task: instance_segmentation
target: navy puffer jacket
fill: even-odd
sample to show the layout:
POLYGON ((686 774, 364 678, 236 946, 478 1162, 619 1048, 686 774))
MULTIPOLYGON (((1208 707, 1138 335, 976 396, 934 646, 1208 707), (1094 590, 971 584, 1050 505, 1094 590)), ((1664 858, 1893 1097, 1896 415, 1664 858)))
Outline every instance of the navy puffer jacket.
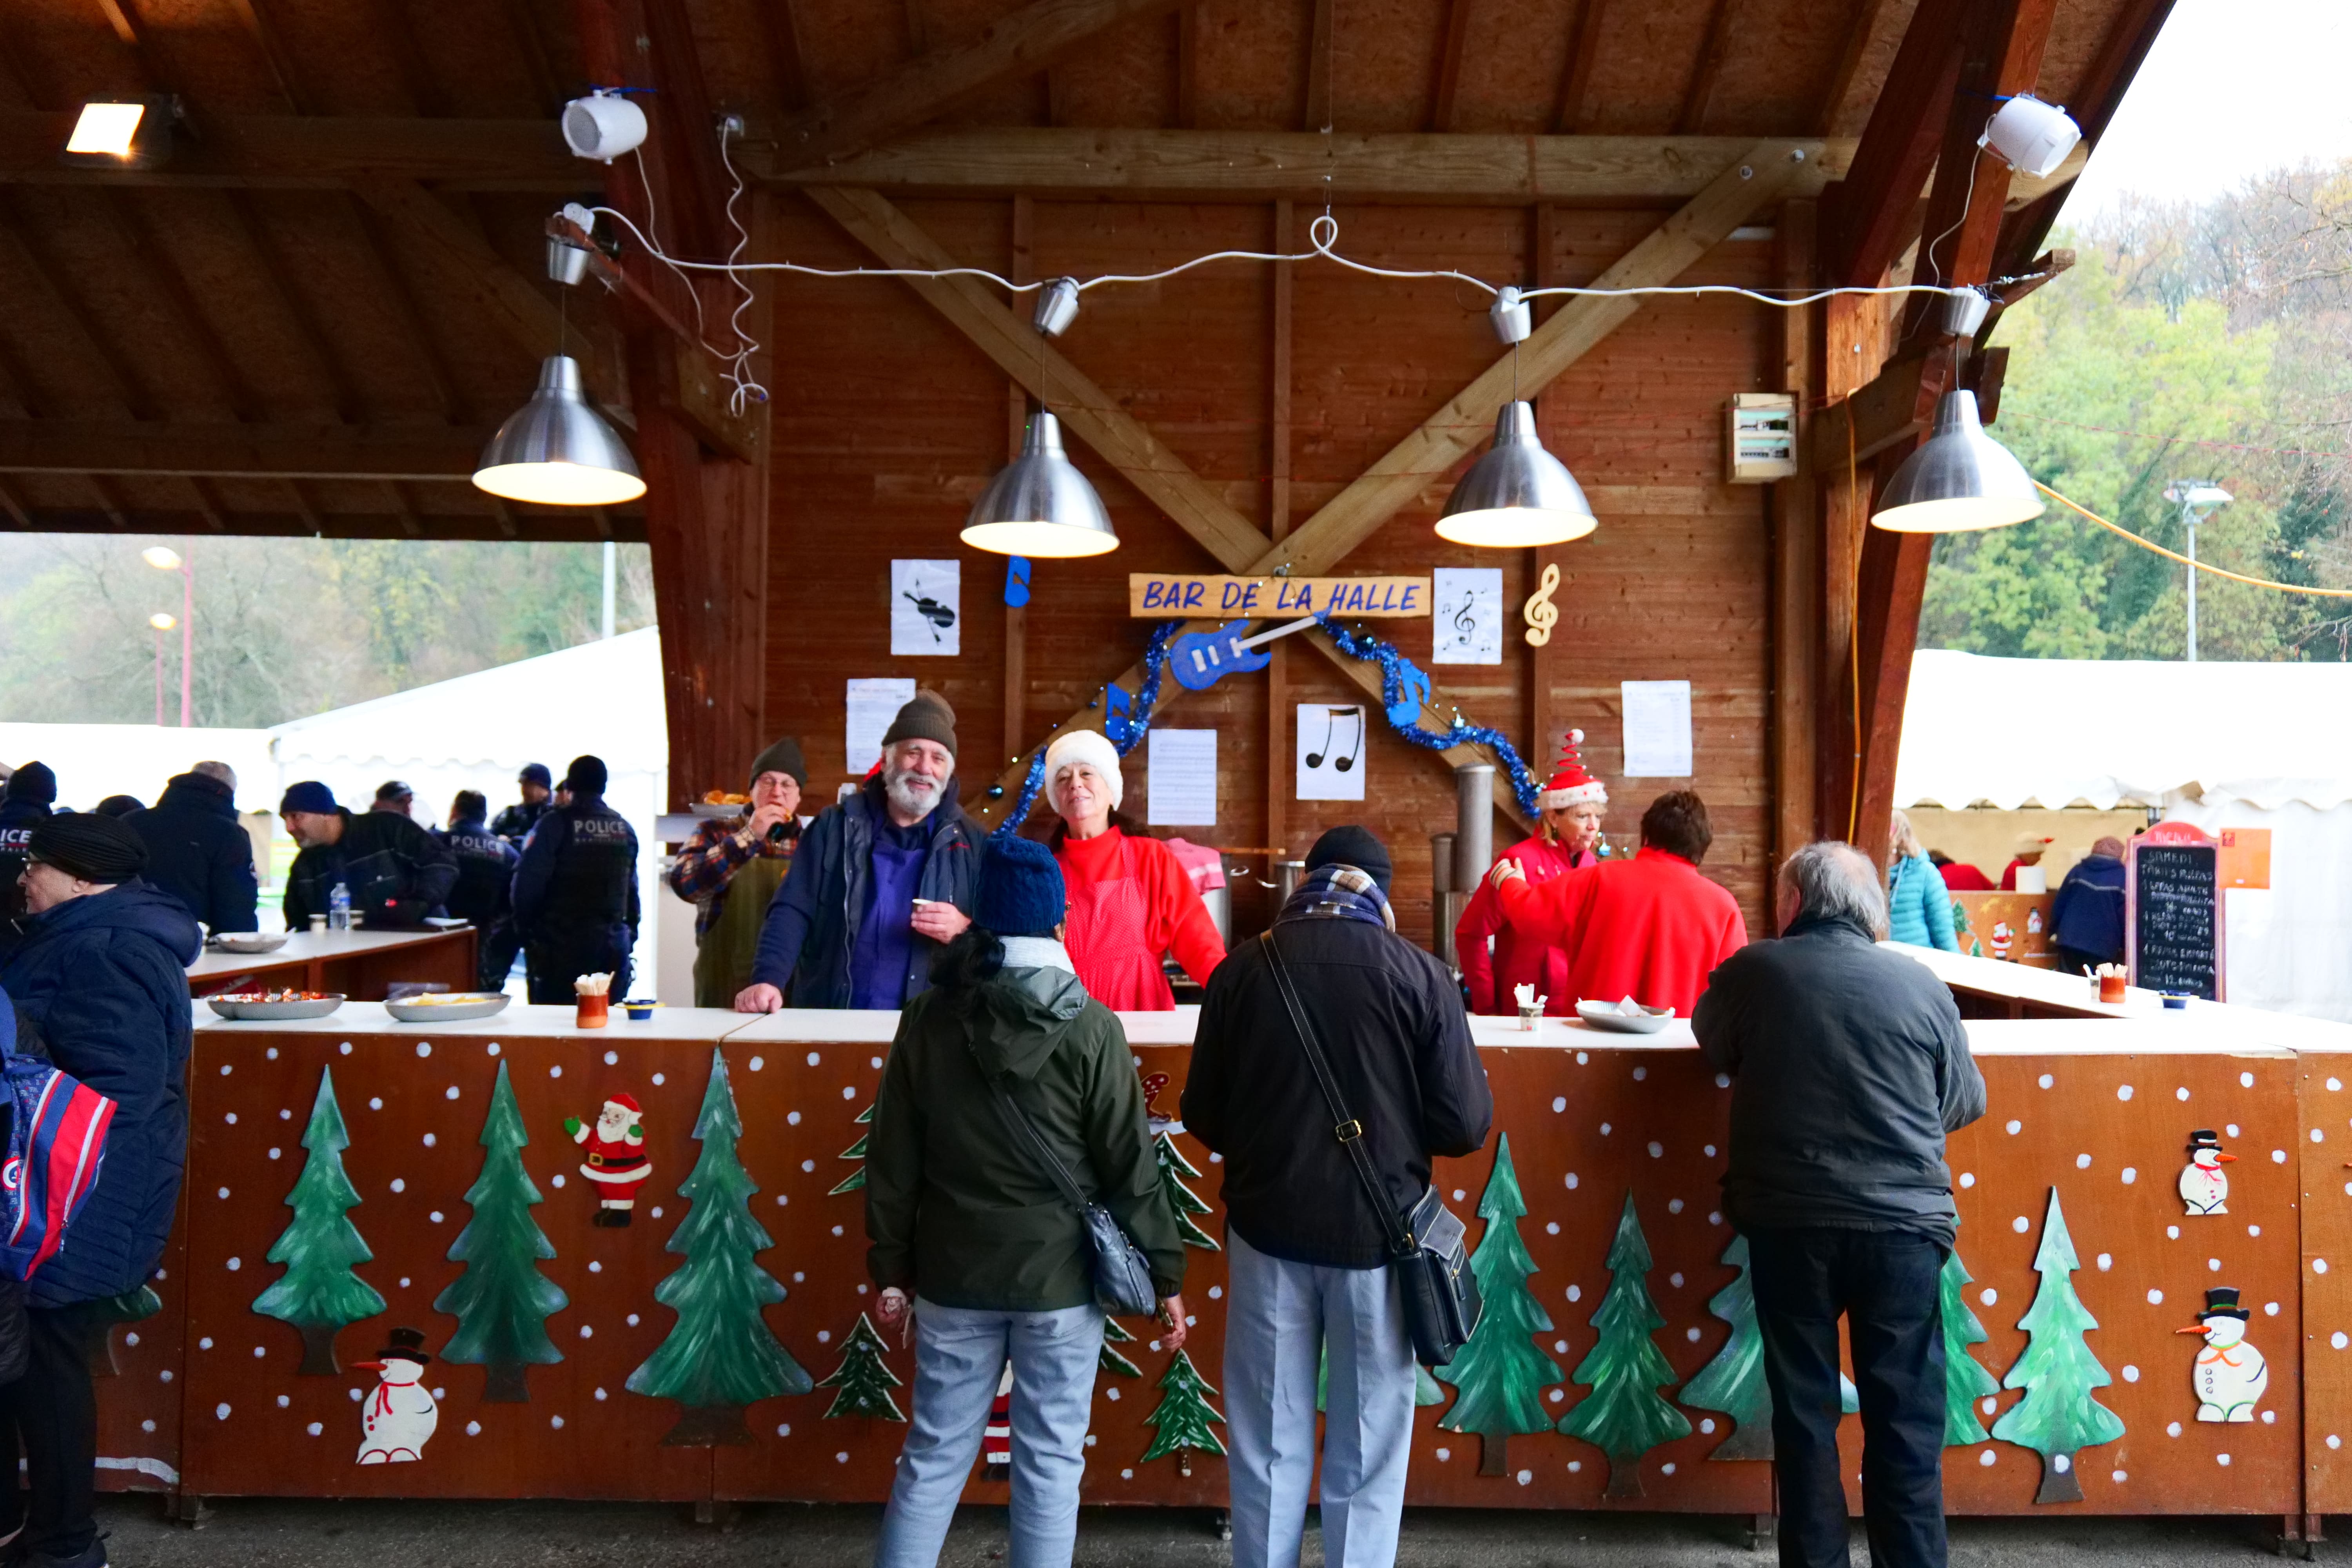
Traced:
POLYGON ((31 1305, 48 1308, 119 1295, 146 1283, 168 1239, 184 1165, 188 1131, 186 1082, 192 1036, 192 1013, 185 969, 201 952, 202 932, 180 901, 136 879, 110 890, 70 900, 26 920, 26 937, 0 971, 0 986, 13 1001, 25 1033, 18 1049, 44 1053, 54 1066, 117 1102, 99 1182, 60 1253, 41 1268, 31 1285, 31 1305))

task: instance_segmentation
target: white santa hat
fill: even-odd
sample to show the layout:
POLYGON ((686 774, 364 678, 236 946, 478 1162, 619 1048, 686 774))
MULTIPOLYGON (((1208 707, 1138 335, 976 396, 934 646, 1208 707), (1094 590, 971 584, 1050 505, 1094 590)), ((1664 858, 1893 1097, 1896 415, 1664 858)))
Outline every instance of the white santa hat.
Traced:
POLYGON ((1045 761, 1045 777, 1048 804, 1058 811, 1061 804, 1060 773, 1065 767, 1082 763, 1091 766, 1108 786, 1111 806, 1116 810, 1123 801, 1123 782, 1119 755, 1109 741, 1099 731, 1077 729, 1062 734, 1048 746, 1045 761))
POLYGON ((1559 766, 1538 799, 1540 808, 1548 810, 1586 804, 1605 805, 1608 799, 1604 785, 1584 770, 1578 750, 1585 732, 1573 729, 1568 731, 1559 766))

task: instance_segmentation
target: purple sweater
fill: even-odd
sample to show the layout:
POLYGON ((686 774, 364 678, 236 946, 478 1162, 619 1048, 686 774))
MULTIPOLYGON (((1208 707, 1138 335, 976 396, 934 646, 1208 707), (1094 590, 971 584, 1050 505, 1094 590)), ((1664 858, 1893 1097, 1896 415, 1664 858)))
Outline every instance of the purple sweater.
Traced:
POLYGON ((898 827, 885 816, 877 820, 871 858, 871 886, 850 956, 851 1008, 893 1010, 903 1006, 912 935, 910 924, 914 899, 928 855, 932 825, 929 817, 908 827, 898 827))

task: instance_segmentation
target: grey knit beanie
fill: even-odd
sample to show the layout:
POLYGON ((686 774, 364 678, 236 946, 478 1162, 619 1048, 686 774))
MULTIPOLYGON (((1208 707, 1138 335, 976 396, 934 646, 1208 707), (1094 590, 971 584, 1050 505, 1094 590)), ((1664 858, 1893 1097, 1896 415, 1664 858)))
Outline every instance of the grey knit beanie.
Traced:
POLYGON ((931 741, 944 747, 952 757, 956 754, 955 715, 948 701, 935 690, 921 688, 911 700, 901 708, 883 738, 885 750, 908 739, 931 741))

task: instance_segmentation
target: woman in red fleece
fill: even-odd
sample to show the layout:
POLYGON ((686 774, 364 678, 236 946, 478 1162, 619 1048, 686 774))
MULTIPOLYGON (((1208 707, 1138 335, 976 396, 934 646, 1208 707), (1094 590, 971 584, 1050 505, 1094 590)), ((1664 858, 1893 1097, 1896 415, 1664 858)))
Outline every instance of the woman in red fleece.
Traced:
POLYGON ((1066 945, 1087 994, 1115 1011, 1172 1011, 1175 999, 1162 969, 1162 956, 1171 952, 1188 974, 1202 984, 1226 953, 1215 924, 1189 878, 1164 843, 1146 836, 1129 837, 1110 820, 1124 794, 1118 753, 1106 738, 1092 730, 1066 732, 1049 747, 1045 763, 1047 801, 1063 820, 1052 841, 1068 892, 1066 945))
MULTIPOLYGON (((1572 1016, 1576 997, 1571 994, 1567 952, 1540 936, 1514 931, 1506 921, 1496 891, 1483 882, 1465 907, 1455 931, 1456 958, 1469 994, 1471 1013, 1483 1016, 1516 1015, 1515 986, 1530 984, 1553 1016, 1572 1016)), ((1584 732, 1572 729, 1568 734, 1559 766, 1539 796, 1540 833, 1506 850, 1503 858, 1517 862, 1529 883, 1541 884, 1565 872, 1601 862, 1601 823, 1607 804, 1605 787, 1582 768, 1578 749, 1584 732)))

